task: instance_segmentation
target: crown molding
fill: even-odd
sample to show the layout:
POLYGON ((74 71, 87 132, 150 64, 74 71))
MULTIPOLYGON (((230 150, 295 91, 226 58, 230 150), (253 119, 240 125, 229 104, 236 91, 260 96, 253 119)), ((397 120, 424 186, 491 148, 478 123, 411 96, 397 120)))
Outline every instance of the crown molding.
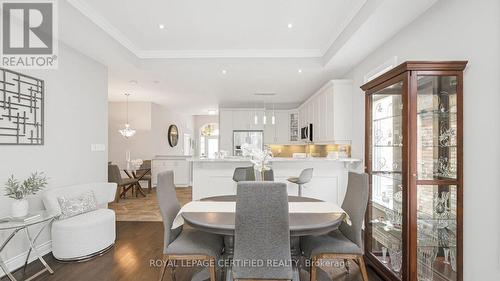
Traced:
POLYGON ((298 49, 294 50, 290 49, 245 49, 229 49, 225 50, 164 50, 138 51, 137 56, 142 59, 176 59, 199 58, 321 58, 324 54, 318 49, 298 49))
MULTIPOLYGON (((355 17, 359 15, 363 7, 364 7, 368 0, 363 0, 351 11, 341 24, 341 27, 337 33, 333 34, 326 44, 325 45, 321 50, 322 54, 322 57, 326 56, 327 53, 332 47, 339 38, 351 24, 355 17)), ((381 0, 377 0, 375 1, 379 1, 381 0)), ((373 1, 375 0, 370 0, 373 1)))
POLYGON ((122 33, 115 27, 111 24, 103 17, 92 8, 88 4, 81 0, 68 0, 66 1, 79 11, 91 21, 99 27, 109 35, 132 53, 137 56, 140 49, 122 33))

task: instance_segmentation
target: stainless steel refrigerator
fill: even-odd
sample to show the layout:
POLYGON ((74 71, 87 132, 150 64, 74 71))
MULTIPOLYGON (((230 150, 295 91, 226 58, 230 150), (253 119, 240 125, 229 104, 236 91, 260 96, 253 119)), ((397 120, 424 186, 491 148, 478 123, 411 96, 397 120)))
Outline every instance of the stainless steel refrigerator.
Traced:
POLYGON ((263 131, 248 131, 238 130, 233 132, 233 156, 242 156, 243 151, 242 150, 242 145, 246 143, 252 148, 263 149, 263 131))

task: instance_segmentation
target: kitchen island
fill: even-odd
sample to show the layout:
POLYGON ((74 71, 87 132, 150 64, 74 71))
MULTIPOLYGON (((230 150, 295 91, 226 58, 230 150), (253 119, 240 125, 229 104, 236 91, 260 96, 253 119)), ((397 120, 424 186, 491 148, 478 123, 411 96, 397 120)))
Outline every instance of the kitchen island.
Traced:
MULTIPOLYGON (((269 162, 274 172, 275 181, 287 183, 288 191, 289 195, 298 195, 298 186, 286 180, 290 177, 298 176, 303 169, 310 168, 314 168, 312 180, 309 183, 304 185, 302 192, 303 196, 341 204, 345 196, 349 167, 359 165, 362 160, 350 158, 341 159, 311 158, 298 159, 290 158, 274 158, 269 162)), ((236 184, 232 179, 235 167, 247 167, 252 165, 248 159, 240 158, 210 159, 191 158, 187 160, 192 162, 192 171, 193 181, 192 192, 193 200, 198 200, 207 197, 225 195, 232 195, 236 194, 236 184)))

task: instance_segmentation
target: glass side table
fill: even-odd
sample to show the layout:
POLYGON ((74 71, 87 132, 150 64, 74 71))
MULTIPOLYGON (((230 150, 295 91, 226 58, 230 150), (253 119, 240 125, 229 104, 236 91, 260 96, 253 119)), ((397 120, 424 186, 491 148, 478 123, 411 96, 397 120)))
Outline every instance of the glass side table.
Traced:
MULTIPOLYGON (((30 215, 39 215, 39 216, 30 220, 26 221, 16 221, 0 222, 0 231, 12 231, 5 241, 0 245, 0 254, 12 239, 18 232, 24 232, 29 243, 29 249, 24 266, 25 269, 32 251, 38 260, 42 263, 45 268, 24 280, 27 281, 32 280, 43 273, 47 271, 51 274, 55 273, 38 252, 35 246, 35 243, 41 233, 47 226, 51 224, 55 217, 46 211, 40 211, 38 212, 30 213, 30 215), (42 226, 35 236, 32 236, 28 228, 36 225, 40 225, 42 226)), ((12 274, 8 269, 6 265, 0 255, 0 267, 6 274, 11 281, 17 281, 12 274)))

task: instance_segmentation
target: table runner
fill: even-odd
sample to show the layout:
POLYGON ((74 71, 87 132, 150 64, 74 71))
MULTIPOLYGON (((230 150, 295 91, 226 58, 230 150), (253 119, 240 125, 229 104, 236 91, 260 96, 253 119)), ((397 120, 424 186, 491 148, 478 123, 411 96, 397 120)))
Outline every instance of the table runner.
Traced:
MULTIPOLYGON (((224 202, 202 201, 192 201, 183 206, 177 215, 173 222, 172 229, 176 229, 184 224, 184 220, 181 213, 192 212, 204 213, 208 212, 223 213, 235 213, 236 202, 224 202)), ((350 225, 351 223, 347 213, 339 206, 337 204, 329 202, 289 202, 289 213, 330 213, 345 214, 345 218, 344 221, 350 225)))

